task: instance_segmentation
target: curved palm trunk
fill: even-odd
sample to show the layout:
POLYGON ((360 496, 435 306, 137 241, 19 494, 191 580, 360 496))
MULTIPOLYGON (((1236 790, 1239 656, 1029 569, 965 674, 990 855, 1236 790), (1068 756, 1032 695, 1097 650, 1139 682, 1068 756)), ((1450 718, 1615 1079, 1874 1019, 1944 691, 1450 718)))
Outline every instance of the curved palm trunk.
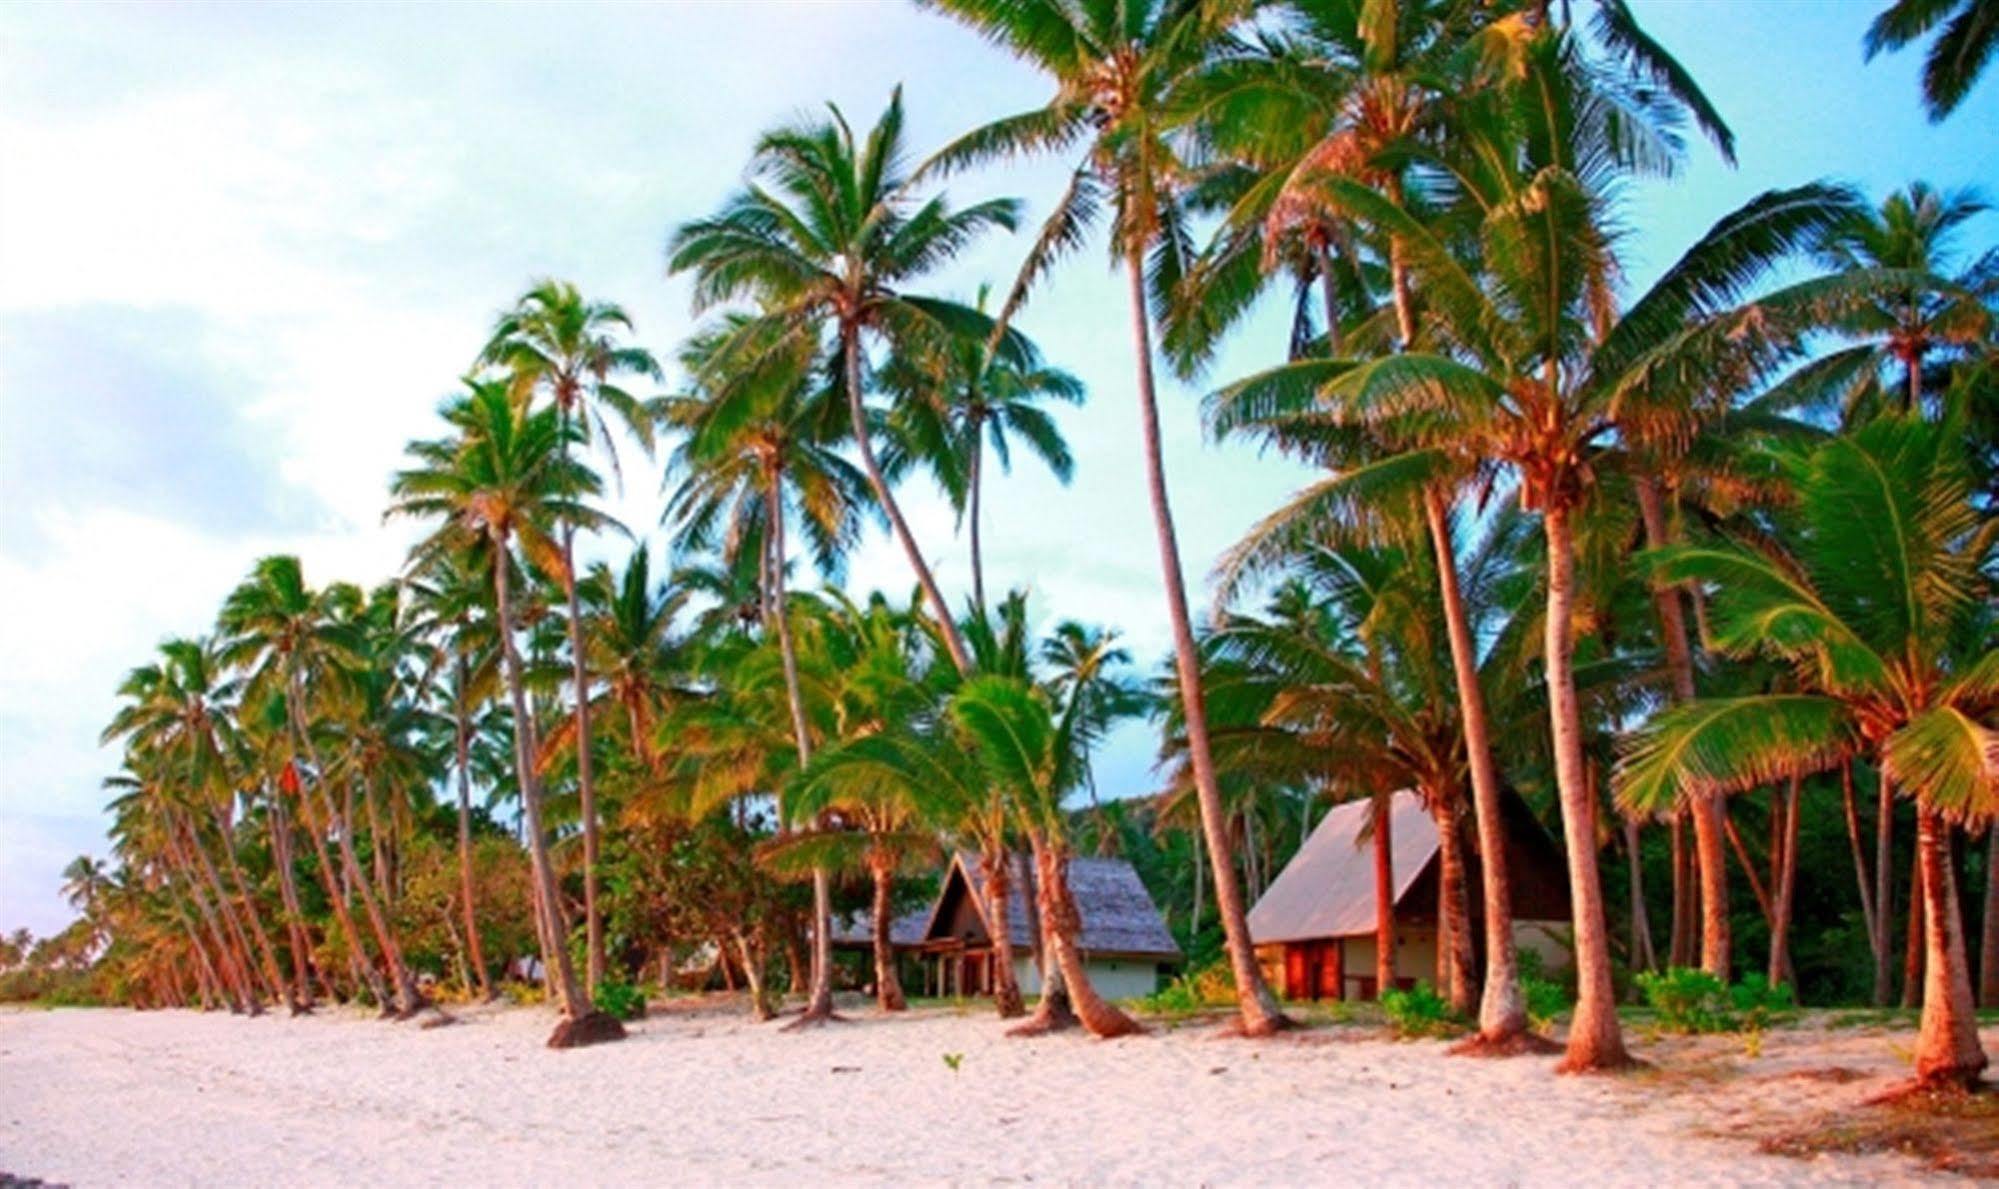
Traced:
POLYGON ((1874 900, 1863 847, 1859 813, 1855 793, 1853 773, 1856 761, 1848 761, 1840 766, 1843 815, 1856 877, 1858 895, 1871 954, 1878 957, 1881 943, 1881 923, 1874 900))
MULTIPOLYGON (((286 982, 268 931, 264 925, 232 843, 227 814, 218 807, 214 813, 225 868, 249 926, 249 932, 273 995, 274 1003, 286 1000, 286 982)), ((298 1006, 295 1002, 290 1005, 296 1013, 298 1006)))
POLYGON ((1789 934, 1795 895, 1798 832, 1801 792, 1801 778, 1793 775, 1786 793, 1780 793, 1773 788, 1772 801, 1782 828, 1772 833, 1779 846, 1775 859, 1772 893, 1773 905, 1770 949, 1766 977, 1769 985, 1794 982, 1789 949, 1789 934))
POLYGON ((974 605, 982 614, 987 606, 984 590, 981 539, 981 495, 984 445, 982 420, 975 416, 972 426, 972 451, 969 467, 968 515, 969 519, 969 541, 974 605))
MULTIPOLYGON (((785 528, 779 477, 774 474, 766 488, 770 542, 775 554, 771 568, 772 594, 771 622, 777 634, 799 767, 802 772, 811 760, 811 742, 785 600, 784 574, 785 528)), ((798 1024, 807 1025, 833 1018, 830 877, 822 865, 812 869, 813 893, 813 915, 810 984, 807 1003, 798 1024)))
POLYGON ((1265 1036, 1288 1025, 1255 959, 1241 890, 1225 833, 1224 812, 1213 760, 1199 663, 1166 483, 1145 299, 1142 254, 1134 249, 1125 253, 1133 337, 1136 359, 1142 441, 1149 495, 1174 642, 1175 662, 1200 813, 1215 884, 1215 897, 1237 993, 1242 1028, 1246 1035, 1265 1036))
POLYGON ((1513 1045, 1528 1033, 1528 1020, 1519 984, 1505 828, 1499 780, 1492 752, 1489 718, 1478 673, 1477 655, 1458 575, 1447 510, 1441 493, 1431 488, 1424 495, 1426 523, 1437 566, 1472 788, 1480 867, 1486 961, 1485 980, 1480 1001, 1478 1041, 1486 1050, 1513 1045))
POLYGON ((291 828, 283 808, 282 793, 274 791, 270 793, 267 820, 270 832, 273 862, 278 874, 281 899, 284 906, 294 977, 293 1005, 296 1012, 310 1011, 313 1005, 310 974, 310 941, 301 902, 297 890, 291 847, 291 828))
MULTIPOLYGON (((353 826, 350 812, 336 821, 337 837, 344 869, 356 890, 383 958, 396 1000, 397 1012, 406 1018, 414 1015, 421 1006, 414 983, 404 962, 399 945, 381 902, 363 874, 353 842, 353 826)), ((351 775, 344 785, 351 803, 353 786, 351 775)), ((364 777, 363 796, 372 799, 364 777)))
MULTIPOLYGON (((768 1021, 776 1016, 764 975, 764 951, 759 934, 755 937, 738 929, 733 934, 750 994, 752 1014, 759 1021, 768 1021)), ((722 964, 726 978, 728 963, 723 960, 722 964)))
POLYGON ((232 961, 240 969, 246 992, 257 1003, 267 996, 275 1003, 284 1000, 284 982, 273 961, 268 966, 261 966, 236 906, 211 857, 202 844, 191 817, 177 819, 186 854, 192 855, 201 879, 212 897, 230 945, 232 961))
POLYGON ((1972 1086, 1988 1062, 1978 1036, 1950 849, 1949 827, 1941 813, 1918 806, 1918 864, 1924 906, 1926 963, 1922 1012, 1915 1053, 1915 1069, 1918 1082, 1925 1087, 1956 1088, 1972 1086))
POLYGON ((891 942, 892 891, 895 866, 893 855, 880 854, 871 857, 870 865, 873 887, 872 947, 875 970, 878 1005, 883 1012, 899 1012, 907 1009, 907 1002, 899 980, 896 959, 891 942))
POLYGON ((1010 933, 1010 898, 1009 859, 1004 848, 987 847, 982 851, 981 861, 987 921, 996 923, 989 931, 993 947, 994 979, 993 991, 997 1013, 1002 1018, 1014 1018, 1025 1014, 1024 1000, 1013 966, 1013 954, 1010 933))
POLYGON ((464 700, 465 685, 468 679, 466 662, 462 656, 458 658, 458 690, 454 700, 455 720, 455 755, 457 770, 457 836, 462 911, 468 950, 468 959, 482 999, 491 1000, 494 996, 483 952, 476 911, 470 803, 469 744, 470 728, 464 700))
POLYGON ((167 843, 198 915, 206 930, 214 952, 219 984, 225 991, 233 1012, 255 1016, 261 1014, 262 1007, 253 982, 237 951, 233 947, 214 907, 176 835, 177 827, 169 824, 167 843))
POLYGON ((1877 787, 1875 878, 1875 903, 1879 921, 1872 1000, 1875 1006, 1888 1006, 1892 998, 1893 911, 1894 886, 1892 881, 1893 785, 1885 768, 1879 772, 1877 787))
POLYGON ((1988 829, 1988 839, 1981 947, 1981 966, 1979 984, 1979 1003, 1986 1008, 1999 1008, 1999 821, 1995 821, 1988 829))
POLYGON ((1068 857, 1065 845, 1030 832, 1030 842, 1034 852, 1044 932, 1053 950, 1053 964, 1061 969, 1066 996, 1084 1027, 1095 1036, 1106 1039, 1142 1032, 1142 1028, 1122 1011, 1101 997, 1091 984, 1079 946, 1081 919, 1066 881, 1068 857))
POLYGON ((554 1048, 621 1038, 625 1033, 615 1019, 593 1012, 589 1000, 582 994, 567 946, 558 889, 543 824, 541 790, 526 744, 526 733, 532 722, 526 703, 520 663, 515 644, 507 552, 504 541, 494 541, 494 576, 497 616, 503 664, 516 725, 515 760, 528 835, 532 871, 545 922, 544 961, 567 1018, 549 1041, 554 1048), (569 1031, 570 1025, 580 1025, 588 1018, 591 1027, 569 1031))
MULTIPOLYGON (((1725 983, 1730 980, 1731 940, 1728 910, 1725 829, 1726 807, 1718 793, 1696 793, 1689 798, 1700 884, 1702 968, 1725 983)), ((1690 643, 1679 590, 1663 585, 1652 591, 1656 614, 1659 620, 1675 701, 1690 702, 1696 695, 1690 643)), ((1642 477, 1635 484, 1648 546, 1658 548, 1673 543, 1660 490, 1654 480, 1642 477)))
MULTIPOLYGON (((302 796, 301 807, 305 809, 303 824, 312 841, 325 892, 352 967, 378 1007, 387 1010, 390 1005, 388 991, 364 946, 347 899, 341 892, 341 881, 326 842, 330 825, 315 822, 302 796)), ((323 786, 319 788, 321 802, 328 802, 323 786)), ((330 802, 323 805, 330 821, 332 816, 330 802)), ((319 771, 318 763, 314 761, 315 772, 319 771)))
POLYGON ((868 428, 861 385, 859 328, 851 323, 841 325, 843 361, 851 423, 858 453, 871 488, 881 506, 930 606, 946 648, 959 674, 969 676, 973 669, 971 657, 948 604, 922 554, 879 465, 868 428))
MULTIPOLYGON (((196 983, 203 1010, 211 1010, 215 998, 233 999, 232 995, 223 991, 224 984, 198 930, 188 915, 179 895, 175 894, 169 885, 166 898, 185 934, 196 959, 196 983)), ((241 1010, 231 1002, 232 1010, 241 1010)))
POLYGON ((1469 926, 1469 911, 1461 811, 1453 792, 1447 792, 1435 800, 1439 847, 1439 918, 1442 935, 1439 940, 1439 956, 1446 968, 1440 986, 1445 989, 1453 1012, 1468 1018, 1476 1008, 1475 952, 1469 926))
POLYGON ((1573 676, 1574 551, 1570 510, 1557 502, 1544 509, 1543 522, 1548 554, 1548 580, 1544 655, 1555 765, 1561 805, 1574 917, 1578 996, 1565 1056, 1559 1067, 1562 1072, 1583 1072, 1615 1068, 1630 1064, 1616 1013, 1606 923, 1597 862, 1596 809, 1584 768, 1580 715, 1573 676))

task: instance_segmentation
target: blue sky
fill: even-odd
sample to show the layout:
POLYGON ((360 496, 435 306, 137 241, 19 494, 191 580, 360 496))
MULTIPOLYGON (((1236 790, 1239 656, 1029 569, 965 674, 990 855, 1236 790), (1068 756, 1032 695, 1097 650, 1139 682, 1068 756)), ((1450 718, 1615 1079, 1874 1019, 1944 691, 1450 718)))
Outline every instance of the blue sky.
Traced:
MULTIPOLYGON (((889 0, 856 3, 504 6, 10 5, 0 9, 0 499, 0 927, 56 928, 68 915, 55 889, 68 858, 103 849, 100 782, 116 761, 96 740, 120 677, 166 635, 204 631, 221 597, 261 554, 298 552, 314 582, 387 577, 402 560, 406 530, 380 524, 385 482, 407 439, 432 432, 434 404, 466 367, 495 311, 536 277, 556 274, 632 310, 644 343, 665 355, 691 326, 684 285, 663 278, 661 248, 671 225, 710 210, 731 187, 760 128, 829 99, 869 121, 897 82, 905 85, 912 143, 921 153, 981 120, 1040 102, 1043 84, 950 23, 889 0)), ((1872 0, 1633 0, 1642 21, 1691 68, 1737 131, 1740 168, 1729 170, 1697 144, 1681 177, 1633 192, 1626 270, 1640 284, 1718 216, 1762 189, 1829 175, 1878 193, 1914 178, 1999 187, 1999 95, 1990 81, 1941 129, 1918 112, 1913 54, 1861 63, 1859 43, 1872 0)), ((1095 251, 1067 265, 1023 322, 1050 356, 1089 382, 1090 404, 1064 417, 1079 469, 1069 490, 1026 468, 992 491, 987 537, 991 583, 1031 587, 1037 613, 1116 625, 1149 662, 1167 639, 1136 439, 1123 290, 1095 251)), ((1221 549, 1302 478, 1287 465, 1202 444, 1194 390, 1170 385, 1164 399, 1170 467, 1188 570, 1198 580, 1221 549)), ((1099 762, 1099 783, 1113 796, 1151 788, 1149 734, 1133 728, 1114 739, 1099 762)), ((1017 193, 1039 213, 1062 181, 1053 164, 955 180, 957 199, 1017 193)), ((911 516, 954 592, 968 576, 942 503, 911 489, 911 516)), ((936 282, 959 295, 1011 273, 1023 244, 998 237, 936 282)), ((1269 364, 1283 348, 1282 321, 1267 310, 1224 353, 1217 377, 1269 364)), ((909 588, 899 556, 876 540, 854 562, 850 585, 909 588)), ((636 468, 619 510, 635 527, 655 523, 657 476, 636 468)), ((1991 217, 1971 229, 1975 243, 1994 238, 1991 217)))

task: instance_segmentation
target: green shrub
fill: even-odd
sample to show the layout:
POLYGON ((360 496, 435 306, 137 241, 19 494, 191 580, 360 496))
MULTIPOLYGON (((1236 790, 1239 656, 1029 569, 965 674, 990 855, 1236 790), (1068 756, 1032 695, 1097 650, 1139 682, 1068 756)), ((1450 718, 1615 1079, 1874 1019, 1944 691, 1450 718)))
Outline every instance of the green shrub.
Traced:
POLYGON ((1459 1030, 1459 1023, 1454 1017, 1446 1000, 1426 982, 1419 981, 1411 990, 1390 989, 1381 995, 1380 1003, 1397 1037, 1405 1039, 1449 1035, 1459 1030))
POLYGON ((1542 954, 1530 949, 1520 949, 1517 954, 1517 969, 1524 1006, 1532 1029, 1541 1032, 1549 1031, 1557 1017, 1572 1006, 1573 997, 1563 983, 1546 976, 1542 954))
POLYGON ((646 1000, 643 991, 635 985, 615 980, 606 980, 597 987, 594 998, 594 1006, 598 1010, 622 1020, 634 1020, 643 1018, 646 1013, 646 1000))
POLYGON ((1640 972, 1635 978, 1648 1003, 1657 1012, 1657 1025, 1662 1032, 1685 1034, 1744 1032, 1756 1033, 1790 1013, 1795 1005, 1791 989, 1782 983, 1772 987, 1762 976, 1753 974, 1731 988, 1701 969, 1673 968, 1660 973, 1640 972))
POLYGON ((1186 1015, 1213 1008, 1233 1005, 1236 1001, 1232 973, 1225 959, 1219 959, 1204 967, 1191 971, 1173 980, 1154 994, 1136 999, 1132 1002, 1139 1011, 1161 1015, 1186 1015))

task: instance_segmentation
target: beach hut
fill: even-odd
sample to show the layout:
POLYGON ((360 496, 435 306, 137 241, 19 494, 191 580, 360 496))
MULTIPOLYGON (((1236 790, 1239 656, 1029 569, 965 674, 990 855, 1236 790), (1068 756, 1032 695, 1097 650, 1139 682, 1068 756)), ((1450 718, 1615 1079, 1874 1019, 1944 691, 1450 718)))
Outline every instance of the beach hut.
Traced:
MULTIPOLYGON (((1248 914, 1250 933, 1266 977, 1289 1000, 1376 998, 1376 906, 1371 801, 1361 800, 1338 805, 1328 813, 1248 914)), ((1419 979, 1437 981, 1439 850, 1436 824, 1413 791, 1402 790, 1391 796, 1389 820, 1393 876, 1396 948, 1394 967, 1397 983, 1407 989, 1419 979)), ((1517 947, 1539 954, 1544 968, 1553 972, 1569 963, 1570 907, 1562 854, 1517 796, 1509 793, 1503 799, 1517 947)), ((1473 944, 1483 947, 1478 870, 1473 846, 1465 846, 1473 944)))
MULTIPOLYGON (((1107 999, 1151 995, 1178 966, 1183 956, 1134 868, 1122 858, 1073 857, 1068 863, 1068 881, 1081 918, 1081 951, 1094 988, 1107 999)), ((955 851, 914 950, 923 964, 923 994, 939 996, 984 996, 993 992, 994 930, 981 895, 976 895, 979 865, 975 855, 955 851)), ((1007 928, 1016 980, 1025 995, 1037 994, 1042 983, 1034 957, 1035 937, 1030 863, 1017 855, 1010 887, 1007 928)))

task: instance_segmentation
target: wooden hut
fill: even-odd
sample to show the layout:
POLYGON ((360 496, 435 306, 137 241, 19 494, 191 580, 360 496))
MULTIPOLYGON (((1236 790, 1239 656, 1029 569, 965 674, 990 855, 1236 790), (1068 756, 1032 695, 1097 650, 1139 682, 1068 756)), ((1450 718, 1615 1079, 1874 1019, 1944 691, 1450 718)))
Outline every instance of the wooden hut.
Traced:
MULTIPOLYGON (((1363 799, 1332 808, 1248 914, 1248 925, 1264 975, 1290 1000, 1376 998, 1376 904, 1371 802, 1363 799)), ((1413 791, 1403 789, 1390 797, 1389 830, 1393 877, 1396 948, 1394 967, 1397 983, 1406 989, 1420 979, 1436 982, 1438 957, 1439 846, 1436 824, 1413 791)), ((1515 794, 1503 799, 1517 947, 1539 953, 1547 970, 1559 969, 1570 961, 1570 903, 1562 853, 1515 794)), ((1478 865, 1468 836, 1465 851, 1474 945, 1483 950, 1478 865)))
MULTIPOLYGON (((1082 921, 1080 948, 1093 985, 1107 999, 1129 998, 1153 993, 1181 962, 1182 954, 1135 870, 1124 859, 1075 857, 1068 863, 1067 878, 1082 921)), ((996 935, 982 896, 977 894, 977 856, 955 851, 919 939, 913 947, 924 966, 923 994, 939 996, 982 996, 992 993, 996 935)), ((1025 994, 1037 994, 1042 980, 1035 959, 1035 936, 1030 863, 1017 856, 1010 888, 1007 928, 1016 980, 1025 994)))

